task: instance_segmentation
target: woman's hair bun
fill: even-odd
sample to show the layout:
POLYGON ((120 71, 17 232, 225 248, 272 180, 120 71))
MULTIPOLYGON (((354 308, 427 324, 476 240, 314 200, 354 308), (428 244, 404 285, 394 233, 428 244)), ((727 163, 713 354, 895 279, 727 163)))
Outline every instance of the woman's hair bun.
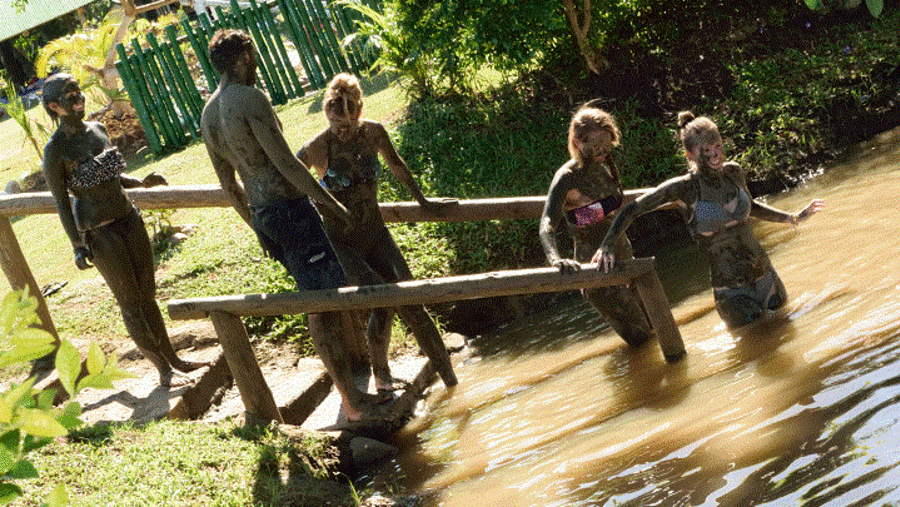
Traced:
POLYGON ((683 128, 689 123, 695 119, 695 115, 690 111, 682 111, 678 113, 677 119, 677 123, 679 128, 683 128))

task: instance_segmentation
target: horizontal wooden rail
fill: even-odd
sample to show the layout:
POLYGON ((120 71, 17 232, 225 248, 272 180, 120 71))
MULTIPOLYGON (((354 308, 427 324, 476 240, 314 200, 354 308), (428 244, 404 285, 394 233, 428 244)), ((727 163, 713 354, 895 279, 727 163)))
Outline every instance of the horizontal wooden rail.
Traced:
MULTIPOLYGON (((382 214, 386 222, 413 222, 434 221, 455 222, 485 220, 532 219, 540 217, 546 200, 545 196, 521 196, 515 197, 460 200, 458 206, 449 207, 440 215, 428 213, 415 202, 393 202, 380 204, 382 214)), ((229 207, 230 203, 218 184, 185 186, 157 187, 149 189, 128 189, 127 194, 140 209, 168 209, 214 207, 229 207)), ((56 213, 55 201, 49 192, 0 195, 0 215, 9 216, 56 213)), ((644 193, 646 189, 626 190, 626 201, 631 200, 644 193)))
POLYGON ((654 259, 640 258, 627 263, 608 273, 598 270, 596 265, 584 264, 579 272, 563 275, 558 269, 550 267, 503 271, 429 279, 415 280, 379 285, 272 294, 253 294, 169 300, 168 311, 171 318, 177 320, 199 319, 214 311, 226 312, 239 316, 264 316, 305 313, 317 313, 341 310, 442 303, 463 300, 534 293, 562 291, 623 284, 654 269, 654 259))
POLYGON ((169 316, 175 320, 201 319, 216 314, 229 314, 237 317, 329 312, 343 310, 439 303, 491 297, 552 292, 618 285, 633 282, 637 288, 667 360, 676 361, 684 355, 684 346, 656 272, 654 258, 639 258, 622 263, 609 273, 602 273, 595 264, 583 264, 579 272, 563 274, 556 268, 538 268, 503 271, 367 286, 274 294, 253 294, 170 300, 167 305, 169 316))

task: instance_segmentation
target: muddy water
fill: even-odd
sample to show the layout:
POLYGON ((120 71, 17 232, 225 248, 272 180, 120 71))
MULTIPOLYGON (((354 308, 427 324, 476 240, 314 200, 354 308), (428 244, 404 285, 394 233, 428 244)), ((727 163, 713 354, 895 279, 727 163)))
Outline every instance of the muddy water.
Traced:
POLYGON ((580 301, 513 325, 473 342, 471 357, 457 367, 460 383, 452 393, 440 389, 429 398, 428 415, 417 419, 400 438, 406 451, 380 475, 381 489, 434 493, 431 504, 448 506, 691 505, 879 505, 900 503, 900 188, 900 133, 897 129, 862 147, 850 163, 836 167, 791 193, 768 200, 778 207, 796 212, 814 196, 826 199, 827 210, 796 229, 778 224, 759 224, 756 230, 790 293, 786 311, 763 325, 739 332, 727 331, 714 310, 703 258, 693 247, 660 258, 660 270, 689 354, 680 364, 666 365, 656 343, 631 351, 580 301))

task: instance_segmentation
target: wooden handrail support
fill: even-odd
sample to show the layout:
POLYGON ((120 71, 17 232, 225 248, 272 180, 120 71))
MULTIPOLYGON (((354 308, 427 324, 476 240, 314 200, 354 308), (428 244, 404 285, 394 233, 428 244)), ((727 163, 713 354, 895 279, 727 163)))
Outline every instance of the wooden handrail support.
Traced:
POLYGON ((269 388, 263 379, 240 317, 329 312, 333 311, 437 303, 502 296, 561 291, 634 283, 643 302, 665 358, 669 362, 676 362, 685 355, 685 347, 655 269, 653 258, 640 258, 623 263, 609 273, 599 271, 596 265, 584 264, 581 270, 572 274, 561 274, 557 268, 537 268, 408 281, 390 284, 274 294, 256 294, 170 300, 167 305, 170 318, 177 320, 199 319, 208 317, 212 320, 247 411, 271 419, 279 416, 269 388), (232 357, 241 356, 232 364, 232 357))

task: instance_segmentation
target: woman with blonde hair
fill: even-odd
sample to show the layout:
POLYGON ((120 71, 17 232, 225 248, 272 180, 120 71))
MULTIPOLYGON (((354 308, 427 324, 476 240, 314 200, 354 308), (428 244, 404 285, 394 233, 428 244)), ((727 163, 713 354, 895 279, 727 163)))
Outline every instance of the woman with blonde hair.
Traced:
MULTIPOLYGON (((404 162, 395 149, 386 130, 380 123, 362 118, 362 92, 358 79, 350 74, 342 73, 334 77, 325 91, 322 109, 330 125, 298 150, 297 156, 304 164, 315 169, 323 186, 358 219, 351 232, 346 232, 343 223, 327 208, 319 206, 328 237, 350 281, 359 285, 390 283, 413 279, 409 267, 387 228, 380 213, 377 192, 382 169, 378 156, 383 157, 391 173, 407 188, 418 203, 427 211, 438 215, 445 206, 457 204, 455 199, 428 200, 424 195, 404 162)), ((421 304, 397 308, 402 319, 411 329, 421 348, 434 363, 448 387, 457 383, 446 348, 432 319, 421 304)), ((367 338, 376 386, 383 398, 391 397, 393 381, 386 357, 395 309, 384 308, 371 311, 367 332, 367 338)))
MULTIPOLYGON (((589 104, 578 109, 570 122, 568 140, 570 159, 558 169, 550 185, 547 198, 540 222, 539 235, 549 263, 564 273, 578 271, 581 263, 587 263, 595 252, 623 202, 624 194, 612 152, 620 143, 620 132, 613 115, 589 104), (563 218, 574 243, 574 259, 563 258, 559 251, 556 239, 556 230, 563 218)), ((629 345, 638 346, 652 335, 651 327, 638 298, 631 287, 615 286, 583 290, 584 296, 629 345)), ((623 236, 614 241, 613 249, 620 258, 629 259, 633 257, 632 249, 627 237, 623 236)))
POLYGON ((682 211, 693 237, 707 253, 716 307, 722 319, 732 328, 745 326, 782 307, 788 301, 785 287, 772 266, 768 256, 753 233, 749 218, 797 225, 824 208, 824 201, 815 198, 800 213, 790 214, 753 199, 747 187, 743 170, 737 163, 725 159, 721 135, 715 123, 705 117, 695 117, 693 113, 686 111, 679 114, 680 137, 689 166, 688 174, 668 180, 623 209, 612 225, 593 259, 607 272, 618 258, 614 249, 617 240, 636 216, 666 203, 675 203, 682 211))

